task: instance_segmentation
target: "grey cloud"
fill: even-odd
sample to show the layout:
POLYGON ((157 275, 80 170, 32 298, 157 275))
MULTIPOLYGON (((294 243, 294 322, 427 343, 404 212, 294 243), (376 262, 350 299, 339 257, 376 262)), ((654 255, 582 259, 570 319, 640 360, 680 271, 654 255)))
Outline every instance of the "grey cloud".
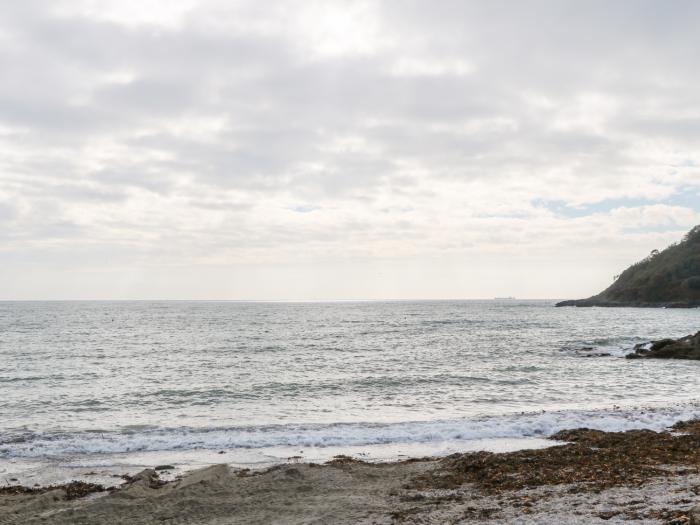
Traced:
MULTIPOLYGON (((265 2, 222 3, 202 1, 175 27, 129 26, 57 9, 55 2, 0 2, 0 64, 4 76, 0 89, 0 125, 18 133, 0 137, 13 154, 0 160, 0 178, 30 209, 39 208, 46 194, 61 202, 61 211, 90 202, 124 206, 124 223, 132 228, 126 205, 138 195, 189 202, 196 214, 208 209, 250 211, 257 199, 288 199, 279 206, 289 209, 299 201, 328 210, 326 201, 360 216, 382 191, 423 191, 421 199, 438 195, 443 181, 483 182, 509 189, 522 182, 529 198, 545 192, 548 199, 599 201, 608 198, 637 197, 639 192, 673 194, 673 181, 647 174, 670 160, 645 155, 648 139, 664 142, 683 159, 698 161, 697 142, 700 132, 695 108, 699 107, 697 57, 700 46, 700 6, 694 2, 486 2, 395 0, 376 3, 380 40, 375 49, 365 52, 312 57, 306 35, 294 28, 294 15, 305 3, 265 2), (432 64, 458 59, 474 66, 472 70, 455 75, 448 70, 397 76, 394 66, 405 59, 432 64), (195 130, 198 120, 217 120, 222 126, 195 130), (244 192, 230 209, 224 192, 244 192), (360 139, 359 147, 343 146, 343 141, 360 139), (610 107, 596 108, 596 96, 610 107), (561 183, 552 182, 551 172, 559 173, 561 183), (584 196, 577 187, 591 188, 584 196)), ((51 220, 39 213, 13 220, 22 236, 90 237, 85 228, 51 220)), ((257 229, 236 216, 232 225, 223 220, 223 236, 235 229, 237 243, 255 245, 282 242, 276 233, 281 218, 257 229)), ((290 226, 283 239, 328 239, 324 234, 290 226)), ((408 237, 424 233, 413 223, 394 223, 408 237)), ((147 224, 156 238, 168 228, 147 224)), ((366 216, 355 223, 372 229, 366 216)))
POLYGON ((15 218, 17 214, 15 207, 8 203, 0 202, 0 222, 7 222, 15 218))
POLYGON ((101 90, 93 103, 99 106, 105 106, 116 112, 122 113, 126 112, 141 115, 148 113, 150 120, 162 113, 172 116, 185 111, 196 105, 198 94, 194 86, 188 85, 166 79, 138 79, 125 85, 114 85, 101 90))

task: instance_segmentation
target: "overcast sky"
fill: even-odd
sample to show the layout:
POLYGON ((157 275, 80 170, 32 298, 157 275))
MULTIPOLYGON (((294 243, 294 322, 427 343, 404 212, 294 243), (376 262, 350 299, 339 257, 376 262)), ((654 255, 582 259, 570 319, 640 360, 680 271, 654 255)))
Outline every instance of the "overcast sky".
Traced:
POLYGON ((700 221, 700 3, 693 1, 372 1, 0 0, 0 299, 101 298, 329 299, 529 297, 562 298, 589 296, 610 284, 614 275, 655 248, 663 248, 700 221))

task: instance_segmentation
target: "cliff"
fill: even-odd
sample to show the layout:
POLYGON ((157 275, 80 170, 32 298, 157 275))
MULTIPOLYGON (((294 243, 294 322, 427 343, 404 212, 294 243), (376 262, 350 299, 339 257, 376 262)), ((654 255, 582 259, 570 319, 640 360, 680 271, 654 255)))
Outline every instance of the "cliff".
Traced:
POLYGON ((654 250, 649 256, 626 269, 611 286, 599 294, 586 299, 562 301, 556 306, 611 306, 666 307, 700 307, 700 224, 688 232, 680 243, 674 244, 662 251, 654 250))

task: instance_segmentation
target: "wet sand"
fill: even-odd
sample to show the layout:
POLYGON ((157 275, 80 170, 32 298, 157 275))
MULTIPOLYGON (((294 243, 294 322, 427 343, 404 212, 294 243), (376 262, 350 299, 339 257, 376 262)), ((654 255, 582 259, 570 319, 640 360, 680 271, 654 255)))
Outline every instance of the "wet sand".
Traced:
POLYGON ((210 525, 262 523, 290 524, 313 523, 341 524, 544 523, 643 523, 683 525, 690 522, 688 510, 700 502, 700 422, 687 422, 661 433, 643 430, 611 433, 581 429, 561 432, 552 437, 568 443, 544 449, 502 453, 481 452, 389 463, 367 463, 343 456, 324 464, 292 463, 261 471, 247 471, 220 464, 187 473, 173 481, 162 481, 155 470, 147 470, 127 480, 118 488, 102 490, 100 486, 82 483, 50 488, 26 488, 11 486, 0 489, 0 524, 205 524, 210 525))

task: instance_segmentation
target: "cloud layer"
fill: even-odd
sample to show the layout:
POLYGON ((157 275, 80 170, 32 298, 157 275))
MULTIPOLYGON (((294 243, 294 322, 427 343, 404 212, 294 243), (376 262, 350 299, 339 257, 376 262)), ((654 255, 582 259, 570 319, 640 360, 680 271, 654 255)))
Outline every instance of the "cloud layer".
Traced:
POLYGON ((287 298, 472 297, 511 294, 551 297, 592 293, 629 262, 676 239, 700 219, 700 100, 698 68, 700 6, 695 2, 611 2, 313 1, 0 1, 0 259, 5 269, 0 285, 3 297, 154 297, 287 298))

